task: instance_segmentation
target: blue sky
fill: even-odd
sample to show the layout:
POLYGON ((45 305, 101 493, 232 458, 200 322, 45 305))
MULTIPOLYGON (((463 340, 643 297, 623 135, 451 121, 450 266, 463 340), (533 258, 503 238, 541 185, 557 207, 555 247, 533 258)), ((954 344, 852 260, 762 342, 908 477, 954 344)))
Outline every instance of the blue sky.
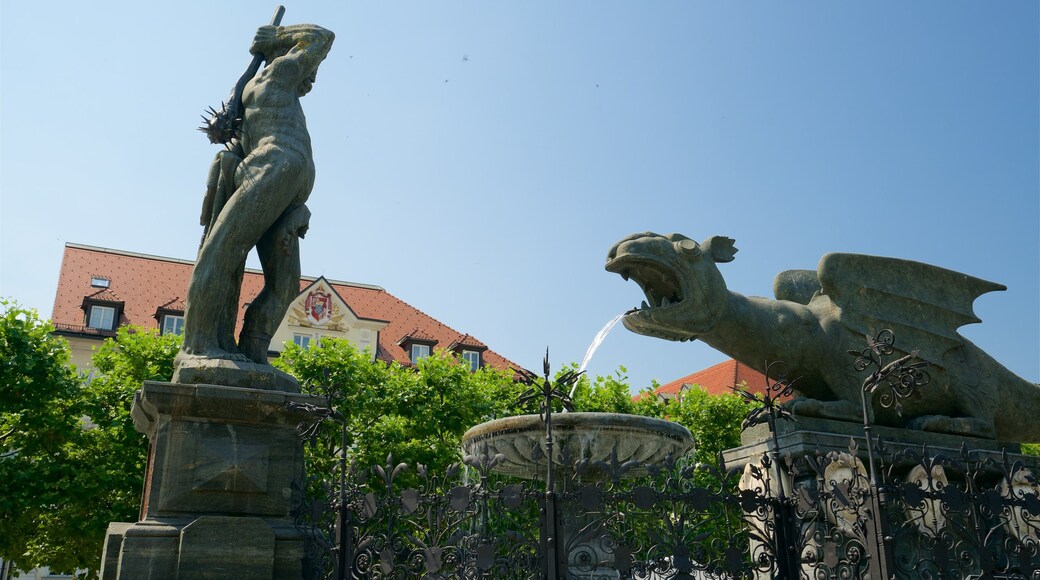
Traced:
MULTIPOLYGON (((607 249, 618 239, 636 231, 679 232, 698 240, 721 234, 737 239, 737 260, 720 266, 732 291, 770 297, 773 275, 784 269, 815 267, 823 253, 838 251, 894 256, 927 262, 1005 284, 1009 290, 982 296, 974 306, 983 323, 962 328, 962 333, 1029 381, 1040 381, 1040 42, 1037 2, 482 2, 447 2, 288 2, 284 23, 314 22, 337 32, 337 40, 305 102, 319 175, 311 198, 312 226, 303 246, 303 273, 378 285, 526 367, 536 369, 547 345, 555 362, 578 361, 602 324, 643 299, 638 287, 602 270, 607 249)), ((0 293, 49 315, 65 241, 181 258, 193 258, 201 231, 197 223, 206 171, 215 150, 196 129, 203 108, 219 104, 248 63, 247 47, 257 26, 269 21, 275 5, 243 1, 1 3, 0 13, 0 293)), ((635 335, 618 326, 592 361, 589 371, 603 375, 624 364, 635 386, 669 381, 727 358, 702 343, 677 344, 635 335)))

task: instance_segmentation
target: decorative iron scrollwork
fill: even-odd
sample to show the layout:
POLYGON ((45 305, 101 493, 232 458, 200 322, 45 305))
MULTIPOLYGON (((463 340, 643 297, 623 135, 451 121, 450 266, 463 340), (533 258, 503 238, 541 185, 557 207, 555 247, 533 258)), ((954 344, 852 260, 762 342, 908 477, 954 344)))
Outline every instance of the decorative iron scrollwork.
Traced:
MULTIPOLYGON (((926 447, 900 449, 870 437, 870 422, 865 422, 866 446, 851 438, 847 449, 781 456, 775 437, 775 422, 788 416, 778 401, 791 393, 794 382, 783 378, 778 365, 747 424, 767 423, 774 428, 769 451, 740 469, 692 463, 670 455, 653 464, 619 460, 616 449, 607 460, 595 460, 552 451, 553 404, 570 408, 566 391, 580 375, 569 371, 552 384, 546 357, 542 382, 527 372, 525 402, 535 402, 546 425, 546 446, 535 445, 530 456, 547 479, 515 480, 494 471, 505 457, 479 446, 441 474, 386 458, 385 464, 366 469, 350 466, 340 452, 333 475, 294 484, 294 517, 317 531, 304 563, 319 577, 361 579, 506 579, 577 578, 658 580, 800 578, 878 578, 879 568, 900 579, 977 577, 1040 580, 1040 463, 962 448, 956 457, 933 453, 926 447), (552 482, 553 463, 565 467, 558 492, 552 482), (324 495, 325 500, 308 501, 307 493, 324 495)), ((892 386, 892 402, 926 382, 923 364, 909 356, 887 364, 895 337, 889 331, 873 338, 857 356, 857 367, 874 369, 864 389, 864 403, 881 387, 892 386)), ((297 409, 320 422, 337 421, 335 412, 318 407, 297 409)), ((310 424, 300 434, 315 434, 310 424)))

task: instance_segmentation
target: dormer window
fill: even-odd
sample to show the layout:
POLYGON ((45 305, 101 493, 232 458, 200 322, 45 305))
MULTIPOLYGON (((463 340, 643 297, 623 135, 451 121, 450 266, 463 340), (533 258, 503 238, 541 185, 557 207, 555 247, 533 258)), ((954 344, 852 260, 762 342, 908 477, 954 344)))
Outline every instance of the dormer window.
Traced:
POLYGON ((427 335, 416 328, 401 338, 397 343, 408 355, 410 364, 415 365, 419 361, 430 356, 437 341, 434 337, 427 335))
POLYGON ((431 348, 429 344, 412 344, 411 347, 410 361, 414 364, 421 360, 430 356, 431 348))
POLYGON ((184 319, 183 315, 169 313, 162 316, 161 334, 170 334, 183 335, 184 319))
POLYGON ((481 365, 481 352, 474 350, 463 350, 460 357, 467 363, 471 372, 477 371, 481 365))
POLYGON ((84 313, 84 324, 86 329, 97 331, 104 333, 114 332, 120 323, 123 313, 124 303, 108 289, 102 289, 84 298, 82 306, 84 313))
POLYGON ((185 305, 183 301, 178 298, 174 298, 158 307, 154 315, 159 327, 160 334, 164 335, 169 334, 182 335, 184 328, 184 315, 185 305))
POLYGON ((482 355, 483 351, 487 350, 487 347, 469 335, 465 334, 450 344, 448 348, 465 364, 466 364, 471 372, 477 371, 483 365, 482 355))
POLYGON ((93 329, 109 331, 114 329, 115 317, 116 309, 111 306, 95 305, 89 306, 89 311, 87 327, 93 329))

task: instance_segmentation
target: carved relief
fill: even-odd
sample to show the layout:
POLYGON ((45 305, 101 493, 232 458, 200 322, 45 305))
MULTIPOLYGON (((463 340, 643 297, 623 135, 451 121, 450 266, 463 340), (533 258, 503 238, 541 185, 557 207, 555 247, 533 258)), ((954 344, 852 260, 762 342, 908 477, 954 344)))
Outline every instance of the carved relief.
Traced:
POLYGON ((1023 468, 1015 471, 1011 478, 1010 487, 1006 479, 1002 479, 997 488, 1003 498, 1024 500, 1025 506, 1012 505, 1008 507, 1010 516, 1005 524, 1005 528, 1008 533, 1024 544, 1032 543, 1035 547, 1040 541, 1040 485, 1031 470, 1023 468))
POLYGON ((306 327, 317 327, 325 330, 342 332, 346 331, 343 322, 346 315, 344 308, 340 305, 331 291, 325 284, 320 284, 310 290, 306 295, 298 297, 289 310, 287 321, 291 324, 306 327))
MULTIPOLYGON (((906 514, 908 522, 915 522, 918 531, 928 537, 935 537, 946 525, 946 518, 941 507, 942 499, 935 499, 925 498, 915 505, 906 507, 906 514)), ((915 485, 924 492, 931 493, 939 493, 949 486, 949 481, 943 468, 939 465, 932 465, 930 472, 922 465, 917 465, 908 473, 905 483, 915 485)))
POLYGON ((869 486, 866 469, 860 459, 848 453, 830 453, 831 461, 824 470, 824 488, 835 496, 824 503, 824 511, 827 518, 842 534, 851 537, 863 536, 863 525, 867 518, 867 506, 864 500, 868 496, 869 486))

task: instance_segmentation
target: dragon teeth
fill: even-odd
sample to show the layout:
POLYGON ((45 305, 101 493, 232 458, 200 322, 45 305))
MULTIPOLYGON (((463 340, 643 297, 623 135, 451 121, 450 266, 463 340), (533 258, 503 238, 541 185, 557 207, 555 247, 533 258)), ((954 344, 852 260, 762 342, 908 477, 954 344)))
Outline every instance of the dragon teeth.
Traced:
POLYGON ((649 309, 649 306, 645 300, 644 300, 641 302, 640 309, 649 309))
POLYGON ((660 306, 663 307, 670 306, 671 302, 668 297, 662 297, 661 301, 660 302, 660 306))

